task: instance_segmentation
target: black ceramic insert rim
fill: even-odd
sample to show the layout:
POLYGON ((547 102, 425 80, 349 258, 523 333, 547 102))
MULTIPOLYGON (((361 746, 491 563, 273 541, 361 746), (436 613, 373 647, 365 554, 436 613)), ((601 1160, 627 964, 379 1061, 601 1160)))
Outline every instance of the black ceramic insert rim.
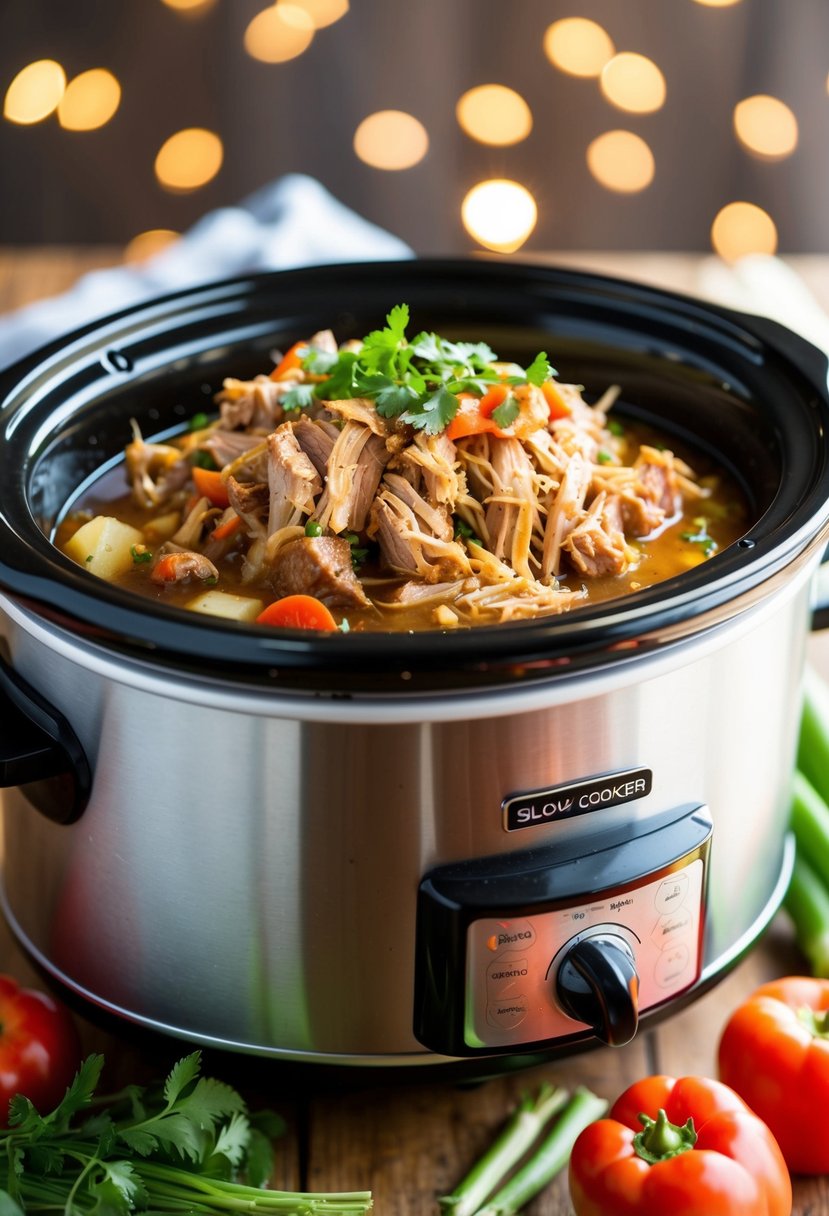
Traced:
POLYGON ((671 293, 592 273, 481 259, 341 265, 245 277, 170 295, 77 331, 0 374, 0 587, 38 616, 117 653, 170 668, 300 690, 349 694, 464 689, 551 678, 625 660, 696 631, 711 613, 734 606, 819 543, 829 520, 827 359, 782 327, 671 293), (686 574, 616 600, 552 617, 443 633, 307 634, 237 625, 148 602, 90 575, 54 548, 33 512, 50 521, 61 507, 61 471, 69 460, 90 469, 109 443, 126 441, 130 414, 174 384, 179 414, 204 409, 199 383, 242 354, 261 369, 268 349, 332 324, 339 338, 378 324, 389 307, 405 299, 417 325, 463 327, 471 339, 487 324, 549 337, 548 352, 557 363, 556 345, 622 352, 633 368, 641 361, 643 384, 680 369, 692 396, 696 377, 709 397, 708 414, 718 427, 740 426, 747 440, 762 421, 762 463, 780 469, 775 485, 766 471, 741 470, 749 487, 762 480, 761 511, 743 541, 686 574))

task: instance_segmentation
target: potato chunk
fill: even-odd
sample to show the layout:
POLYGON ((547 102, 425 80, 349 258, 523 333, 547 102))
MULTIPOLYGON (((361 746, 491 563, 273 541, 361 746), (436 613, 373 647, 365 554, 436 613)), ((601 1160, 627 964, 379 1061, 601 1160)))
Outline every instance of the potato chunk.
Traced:
POLYGON ((134 566, 132 547, 145 543, 142 531, 111 517, 97 516, 81 527, 64 546, 66 554, 98 576, 108 580, 113 580, 134 566))
POLYGON ((259 599, 241 596, 214 590, 206 590, 187 602, 185 606, 190 610, 229 619, 248 622, 255 620, 262 610, 263 602, 259 599))

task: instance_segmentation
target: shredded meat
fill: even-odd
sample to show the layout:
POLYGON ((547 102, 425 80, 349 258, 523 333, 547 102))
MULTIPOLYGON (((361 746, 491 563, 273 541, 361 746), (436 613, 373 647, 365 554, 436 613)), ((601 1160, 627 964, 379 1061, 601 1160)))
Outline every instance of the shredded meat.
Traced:
POLYGON ((309 458, 321 477, 325 476, 330 455, 340 431, 334 424, 321 419, 313 421, 303 417, 294 424, 294 434, 302 450, 309 458))
POLYGON ((164 504, 180 489, 186 484, 190 474, 190 465, 179 448, 163 444, 145 442, 135 424, 133 424, 134 438, 125 451, 127 471, 132 490, 133 499, 141 508, 153 508, 164 504))
POLYGON ((333 537, 303 537, 288 542, 278 550, 271 569, 271 581, 277 595, 306 594, 314 596, 331 607, 347 609, 359 606, 368 606, 369 602, 353 569, 350 543, 343 538, 333 537))
POLYGON ((386 564, 392 568, 407 573, 414 573, 429 583, 465 577, 472 572, 468 557, 462 546, 451 539, 447 540, 424 529, 424 518, 412 506, 397 494, 384 482, 372 505, 368 533, 369 537, 376 537, 386 564))
POLYGON ((261 444, 261 436, 240 431, 232 431, 217 429, 199 444, 200 449, 209 453, 220 469, 236 461, 254 448, 261 444))
POLYGON ((226 481, 229 504, 244 521, 248 534, 253 537, 265 537, 267 533, 267 522, 270 505, 270 489, 268 484, 263 482, 243 483, 230 476, 226 481))
POLYGON ((586 576, 619 575, 627 569, 634 557, 634 553, 626 543, 621 525, 621 510, 618 498, 607 498, 604 492, 595 499, 584 517, 563 541, 562 548, 576 570, 586 576))
POLYGON ((282 418, 281 398, 296 385, 296 378, 273 380, 261 374, 251 381, 225 379, 222 392, 217 397, 220 408, 220 428, 227 430, 249 427, 262 432, 270 431, 282 418))
POLYGON ((332 447, 327 463, 325 488, 314 513, 314 518, 321 526, 339 534, 346 530, 359 531, 363 529, 369 509, 389 455, 383 438, 360 421, 348 420, 344 425, 332 447))
POLYGON ((320 477, 311 461, 299 446, 291 423, 284 423, 268 436, 269 464, 269 488, 270 498, 268 524, 268 533, 272 534, 281 528, 295 524, 313 512, 315 497, 321 491, 322 483, 320 477))

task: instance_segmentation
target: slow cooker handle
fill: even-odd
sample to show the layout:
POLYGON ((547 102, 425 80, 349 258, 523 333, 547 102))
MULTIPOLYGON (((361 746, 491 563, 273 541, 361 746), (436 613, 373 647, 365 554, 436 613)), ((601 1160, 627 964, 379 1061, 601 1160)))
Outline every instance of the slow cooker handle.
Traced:
POLYGON ((0 737, 0 787, 19 786, 30 802, 49 819, 61 824, 68 824, 77 820, 87 805, 91 786, 91 770, 83 748, 65 717, 37 693, 0 655, 0 717, 3 727, 0 737))

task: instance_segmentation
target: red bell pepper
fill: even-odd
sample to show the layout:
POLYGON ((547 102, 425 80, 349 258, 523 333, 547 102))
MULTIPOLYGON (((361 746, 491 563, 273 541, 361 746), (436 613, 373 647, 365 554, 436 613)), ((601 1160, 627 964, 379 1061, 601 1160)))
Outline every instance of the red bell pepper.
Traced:
POLYGON ((719 1070, 722 1080, 736 1090, 775 1135, 788 1166, 794 1173, 829 1174, 829 980, 806 977, 787 977, 763 985, 735 1010, 722 1033, 719 1048, 719 1070))
POLYGON ((589 1125, 577 1139, 570 1160, 570 1190, 575 1216, 792 1216, 792 1191, 788 1170, 775 1140, 765 1124, 750 1111, 739 1096, 722 1083, 704 1078, 653 1076, 637 1083, 620 1096, 607 1118, 589 1125))

